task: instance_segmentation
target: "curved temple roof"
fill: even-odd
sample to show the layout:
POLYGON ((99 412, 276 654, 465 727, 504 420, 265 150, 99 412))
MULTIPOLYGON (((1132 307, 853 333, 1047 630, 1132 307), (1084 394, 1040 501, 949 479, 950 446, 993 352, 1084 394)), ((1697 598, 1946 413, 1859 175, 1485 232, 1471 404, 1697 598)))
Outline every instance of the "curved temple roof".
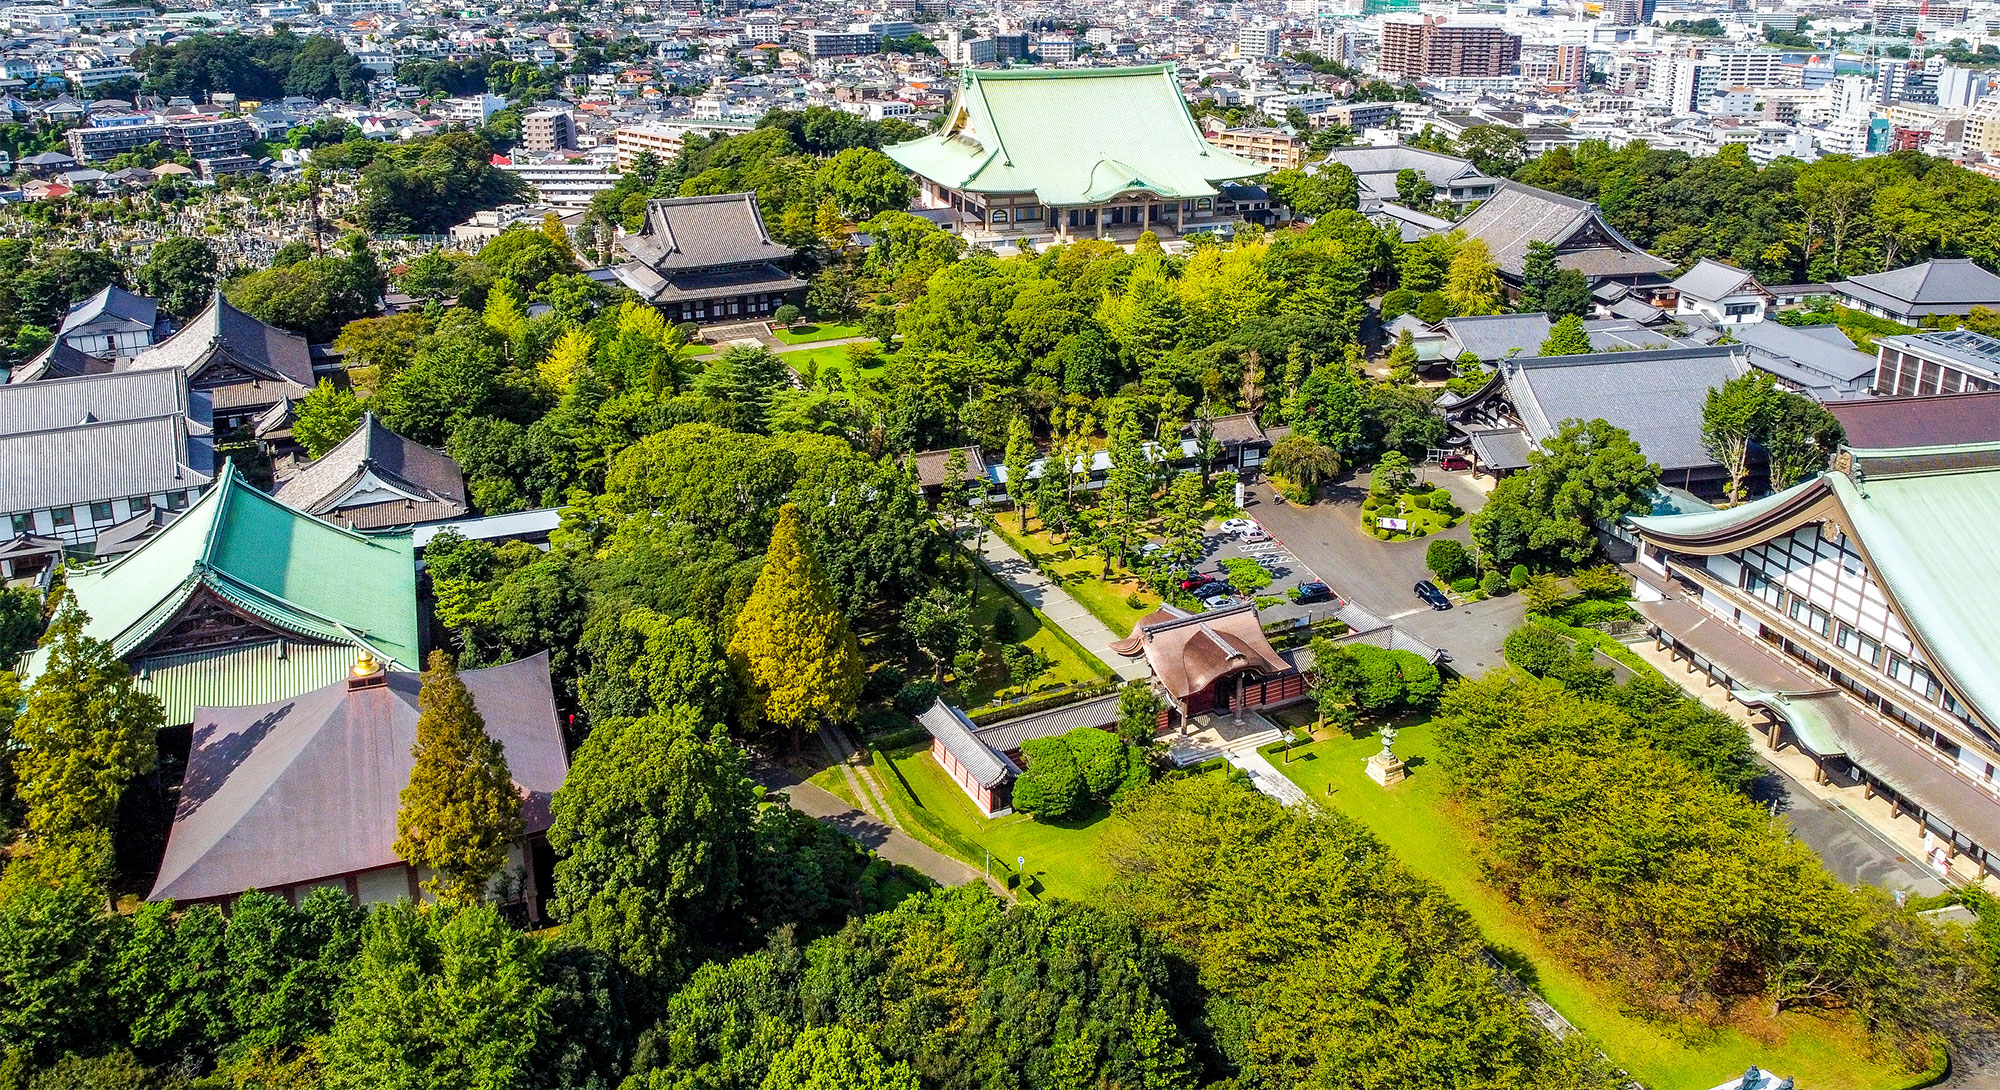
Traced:
POLYGON ((1142 192, 1168 200, 1213 197, 1219 183, 1260 176, 1271 169, 1208 144, 1187 109, 1171 66, 1155 65, 1105 69, 1071 70, 1023 69, 961 72, 959 95, 943 131, 883 149, 886 155, 913 172, 949 188, 981 193, 1034 193, 1041 202, 1054 206, 1099 204, 1125 193, 1142 192))
POLYGON ((1848 449, 1833 469, 1788 490, 1733 509, 1631 519, 1645 537, 1666 547, 1706 555, 1731 551, 1809 522, 1832 519, 1848 532, 1932 667, 1943 673, 1954 690, 1989 724, 2000 723, 2000 627, 1992 619, 2000 600, 2000 568, 1994 565, 1996 529, 2000 529, 2000 441, 1944 447, 1848 449))

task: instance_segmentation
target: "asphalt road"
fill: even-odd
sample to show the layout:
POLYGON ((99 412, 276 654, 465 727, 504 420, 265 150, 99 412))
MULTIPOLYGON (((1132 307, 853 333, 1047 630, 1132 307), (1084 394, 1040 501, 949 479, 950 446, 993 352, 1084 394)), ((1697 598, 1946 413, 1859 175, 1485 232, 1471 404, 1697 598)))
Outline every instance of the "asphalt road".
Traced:
MULTIPOLYGON (((1521 623, 1525 611, 1521 598, 1513 595, 1470 604, 1450 611, 1433 611, 1411 590, 1416 582, 1431 578, 1424 559, 1430 542, 1444 536, 1470 544, 1469 528, 1465 521, 1440 535, 1406 542, 1383 542, 1361 531, 1359 506, 1366 495, 1368 477, 1361 473, 1341 483, 1324 499, 1308 508, 1277 502, 1266 482, 1246 489, 1246 511, 1286 546, 1290 553, 1343 597, 1452 655, 1451 668, 1464 675, 1475 676, 1503 662, 1500 649, 1506 635, 1521 623)), ((1483 505, 1485 496, 1461 474, 1432 472, 1428 478, 1450 488, 1459 506, 1470 513, 1483 505)))

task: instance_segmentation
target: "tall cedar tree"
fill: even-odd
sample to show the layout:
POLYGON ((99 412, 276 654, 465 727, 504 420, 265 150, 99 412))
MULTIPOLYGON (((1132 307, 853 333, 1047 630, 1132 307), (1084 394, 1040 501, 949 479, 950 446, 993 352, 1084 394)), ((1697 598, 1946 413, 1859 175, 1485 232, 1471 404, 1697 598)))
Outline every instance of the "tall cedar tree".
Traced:
POLYGON ((136 689, 130 668, 116 657, 109 643, 85 635, 87 616, 71 599, 64 599, 41 642, 46 661, 12 730, 15 766, 34 866, 19 869, 47 881, 93 883, 106 879, 111 865, 110 828, 127 783, 152 770, 158 759, 156 735, 164 716, 159 699, 136 689))
POLYGON ((762 718, 798 734, 822 722, 852 717, 864 677, 859 646, 806 539, 797 506, 787 503, 781 508, 760 576, 736 623, 727 651, 762 698, 762 718))
POLYGON ((395 852, 412 865, 435 870, 427 886, 439 899, 462 904, 477 904, 489 880, 505 865, 507 846, 522 835, 521 802, 500 743, 486 734, 485 723, 447 653, 434 650, 421 682, 414 767, 409 786, 402 792, 395 852))

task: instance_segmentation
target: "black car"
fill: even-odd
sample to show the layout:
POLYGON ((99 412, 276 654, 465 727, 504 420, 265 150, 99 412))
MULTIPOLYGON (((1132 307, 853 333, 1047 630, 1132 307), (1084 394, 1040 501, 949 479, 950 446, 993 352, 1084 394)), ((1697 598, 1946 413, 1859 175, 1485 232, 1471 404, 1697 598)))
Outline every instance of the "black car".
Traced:
POLYGON ((1231 596, 1234 592, 1228 584, 1220 582, 1211 582, 1193 589, 1190 593, 1199 601, 1207 601, 1211 599, 1231 596))
POLYGON ((1451 602, 1435 584, 1429 581, 1415 583, 1414 590, 1418 597, 1431 606, 1434 610, 1447 611, 1453 608, 1451 602))
POLYGON ((1330 587, 1323 582, 1313 581, 1299 584, 1296 589, 1297 593, 1296 602, 1302 604, 1331 600, 1332 594, 1330 587))

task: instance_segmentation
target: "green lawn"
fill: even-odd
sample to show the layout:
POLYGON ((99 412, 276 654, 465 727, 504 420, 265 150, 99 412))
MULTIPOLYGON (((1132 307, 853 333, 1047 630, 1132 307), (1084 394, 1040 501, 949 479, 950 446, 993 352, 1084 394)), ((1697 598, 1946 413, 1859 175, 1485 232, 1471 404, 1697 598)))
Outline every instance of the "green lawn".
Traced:
POLYGON ((1392 513, 1383 508, 1373 512, 1364 511, 1361 516, 1363 528, 1381 538, 1382 532, 1375 527, 1375 520, 1380 517, 1394 517, 1403 519, 1411 525, 1409 531, 1397 531, 1382 540, 1401 542, 1411 540, 1421 530, 1423 536, 1437 533, 1455 526, 1457 519, 1440 512, 1417 506, 1415 493, 1406 493, 1398 499, 1397 510, 1392 513))
POLYGON ((801 324, 789 330, 774 323, 772 327, 773 336, 787 344, 804 344, 843 338, 863 336, 867 333, 860 326, 843 324, 801 324))
POLYGON ((1000 615, 1010 616, 1014 634, 1008 642, 1024 645, 1048 657, 1052 664, 1046 672, 1028 682, 1025 691, 1059 685, 1093 681, 1113 676, 1113 671, 1093 655, 1065 639, 1055 625, 1002 588, 984 568, 976 568, 974 611, 976 627, 989 640, 975 685, 962 697, 967 706, 977 708, 1000 698, 1023 695, 1024 690, 1013 687, 999 653, 1000 641, 992 638, 1000 615))
POLYGON ((853 389, 857 379, 879 377, 894 359, 893 355, 877 355, 875 364, 856 369, 845 344, 800 350, 784 351, 780 356, 784 363, 803 378, 810 372, 832 369, 841 374, 846 388, 853 389))
MULTIPOLYGON (((984 852, 991 851, 995 877, 1012 873, 1017 858, 1024 859, 1029 894, 1082 899, 1107 887, 1111 875, 1100 859, 1101 844, 1113 824, 1106 811, 1099 811, 1085 820, 1051 824, 1020 815, 986 819, 930 755, 928 740, 875 751, 878 766, 892 795, 899 794, 898 785, 907 785, 908 795, 891 799, 891 806, 916 804, 928 818, 949 830, 958 843, 934 844, 976 866, 985 865, 984 852)), ((922 819, 903 822, 906 829, 925 824, 922 819)))
POLYGON ((1525 977, 1551 1003, 1650 1090, 1705 1090, 1740 1074, 1752 1062, 1815 1090, 1886 1090, 1923 1084, 1927 1079, 1866 1059, 1858 1028, 1798 1013, 1718 1032, 1692 1042, 1677 1037, 1665 1026, 1626 1014, 1608 987, 1587 979, 1559 958, 1516 907, 1482 881, 1471 834, 1450 815, 1436 764, 1433 728, 1425 723, 1400 731, 1395 748, 1411 766, 1411 778, 1387 791, 1365 777, 1365 759, 1379 748, 1378 737, 1340 738, 1296 749, 1283 772, 1315 799, 1362 821, 1411 869, 1439 885, 1467 911, 1497 954, 1525 977))
POLYGON ((1096 553, 1080 553, 1067 543, 1057 544, 1031 517, 1027 534, 1020 533, 1018 517, 1006 512, 994 520, 1001 537, 1045 572, 1062 577, 1062 588, 1120 637, 1130 633, 1138 621, 1158 608, 1161 598, 1130 569, 1115 565, 1110 580, 1102 579, 1103 557, 1096 553), (1136 594, 1136 606, 1128 599, 1136 594))

